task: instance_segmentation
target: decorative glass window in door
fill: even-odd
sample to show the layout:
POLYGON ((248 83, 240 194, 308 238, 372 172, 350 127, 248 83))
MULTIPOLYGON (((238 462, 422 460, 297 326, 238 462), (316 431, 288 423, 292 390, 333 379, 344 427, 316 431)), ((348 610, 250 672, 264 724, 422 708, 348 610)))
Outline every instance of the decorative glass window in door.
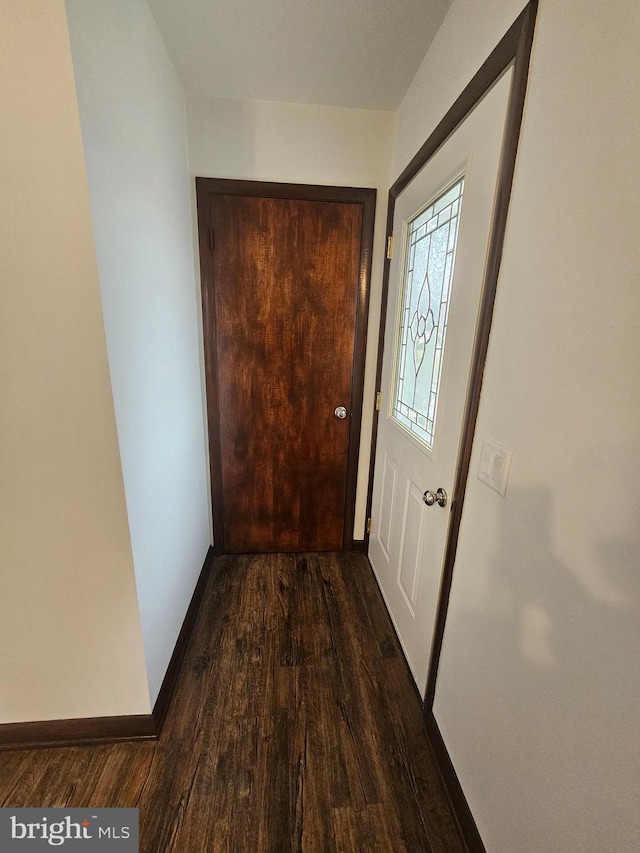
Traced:
POLYGON ((409 222, 406 247, 398 344, 392 417, 431 450, 433 447, 452 281, 464 181, 462 177, 409 222))

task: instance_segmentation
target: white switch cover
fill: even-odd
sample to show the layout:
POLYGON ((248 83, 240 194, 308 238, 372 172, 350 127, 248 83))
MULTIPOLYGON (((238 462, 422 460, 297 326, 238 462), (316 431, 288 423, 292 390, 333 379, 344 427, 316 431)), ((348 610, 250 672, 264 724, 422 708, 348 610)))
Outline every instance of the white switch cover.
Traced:
POLYGON ((503 496, 505 497, 513 453, 511 449, 485 438, 483 442, 478 473, 478 479, 503 496))

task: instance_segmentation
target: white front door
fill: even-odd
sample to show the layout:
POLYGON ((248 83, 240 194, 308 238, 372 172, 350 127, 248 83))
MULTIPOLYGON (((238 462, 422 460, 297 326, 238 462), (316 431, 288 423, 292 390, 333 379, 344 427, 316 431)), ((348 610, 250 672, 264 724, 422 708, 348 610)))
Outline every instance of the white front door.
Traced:
POLYGON ((378 429, 369 556, 419 691, 425 691, 454 479, 493 209, 511 74, 507 72, 397 198, 394 216, 394 257, 391 265, 382 379, 383 405, 378 429), (434 495, 439 488, 447 493, 447 504, 427 506, 422 495, 429 489, 434 495))

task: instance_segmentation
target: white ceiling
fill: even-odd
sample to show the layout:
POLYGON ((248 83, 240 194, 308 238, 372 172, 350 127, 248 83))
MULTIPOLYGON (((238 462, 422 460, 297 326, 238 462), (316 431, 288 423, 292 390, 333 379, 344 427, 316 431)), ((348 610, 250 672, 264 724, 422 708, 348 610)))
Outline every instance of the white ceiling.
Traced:
POLYGON ((147 0, 187 93, 210 97, 257 99, 375 109, 397 109, 452 0, 147 0))

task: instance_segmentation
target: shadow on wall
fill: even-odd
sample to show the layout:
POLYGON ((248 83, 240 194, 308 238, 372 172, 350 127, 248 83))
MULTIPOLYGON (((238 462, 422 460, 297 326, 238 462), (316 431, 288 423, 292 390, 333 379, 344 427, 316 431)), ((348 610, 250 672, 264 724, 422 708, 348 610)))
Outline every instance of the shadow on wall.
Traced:
MULTIPOLYGON (((592 540, 592 566, 569 565, 561 559, 554 542, 559 523, 554 511, 554 494, 544 487, 509 491, 510 523, 504 518, 494 540, 497 551, 484 565, 466 566, 456 579, 463 584, 465 571, 486 573, 484 593, 456 608, 454 587, 440 674, 446 681, 440 711, 436 693, 435 714, 443 720, 445 731, 455 731, 454 761, 462 780, 471 773, 476 777, 483 767, 488 781, 482 788, 480 813, 510 815, 498 831, 503 851, 617 851, 640 849, 640 822, 637 815, 637 798, 640 794, 640 682, 637 662, 640 645, 640 528, 592 540), (611 844, 613 826, 630 845, 611 844), (533 829, 537 835, 536 845, 527 845, 533 829)), ((586 525, 580 535, 590 541, 592 532, 586 525)))

